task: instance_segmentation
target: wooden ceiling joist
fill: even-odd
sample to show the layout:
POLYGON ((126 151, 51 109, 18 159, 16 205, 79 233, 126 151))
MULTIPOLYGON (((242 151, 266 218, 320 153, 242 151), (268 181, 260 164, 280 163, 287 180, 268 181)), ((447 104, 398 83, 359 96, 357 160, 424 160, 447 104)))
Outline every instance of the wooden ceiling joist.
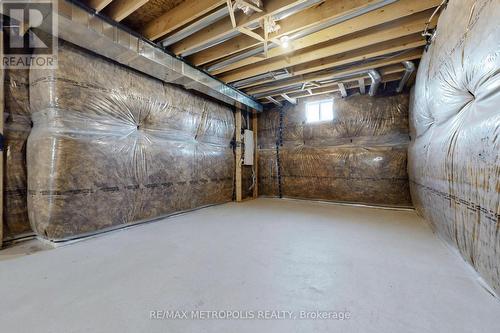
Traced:
POLYGON ((355 36, 346 36, 338 40, 334 40, 326 45, 322 44, 300 52, 295 52, 285 59, 281 58, 270 59, 218 76, 223 82, 232 82, 265 73, 305 63, 329 56, 346 52, 394 39, 417 33, 421 31, 423 26, 429 17, 426 12, 382 25, 364 32, 356 33, 355 36))
POLYGON ((156 19, 146 25, 141 32, 145 37, 152 40, 156 40, 198 18, 226 3, 226 0, 186 0, 179 5, 168 11, 156 19))
MULTIPOLYGON (((381 0, 328 0, 318 5, 306 9, 279 21, 280 30, 271 34, 270 39, 278 39, 283 36, 291 34, 300 30, 324 23, 330 20, 347 15, 355 11, 360 10, 368 6, 381 0)), ((254 39, 244 35, 240 35, 230 40, 188 57, 188 60, 195 65, 199 66, 236 53, 260 45, 254 39)), ((261 34, 261 29, 257 29, 256 33, 261 34)))
POLYGON ((295 98, 292 98, 288 96, 289 95, 282 93, 284 94, 280 94, 282 97, 290 103, 293 104, 297 104, 297 102, 295 98))
POLYGON ((296 77, 292 79, 287 79, 278 81, 271 86, 262 87, 246 91, 249 94, 261 94, 267 92, 271 92, 279 89, 284 88, 306 82, 320 81, 335 77, 338 77, 365 70, 374 69, 395 64, 401 63, 402 61, 419 59, 422 55, 423 50, 421 47, 400 55, 386 59, 383 59, 365 63, 364 64, 352 66, 346 69, 340 70, 332 70, 325 73, 313 73, 296 77))
MULTIPOLYGON (((328 57, 323 58, 292 67, 288 70, 293 76, 297 76, 319 71, 325 69, 336 67, 380 56, 386 55, 391 53, 413 49, 425 45, 425 41, 420 34, 415 34, 403 37, 348 52, 328 57)), ((253 92, 255 88, 249 88, 258 85, 267 84, 275 84, 273 80, 267 79, 262 81, 252 82, 246 86, 240 87, 250 92, 253 92)))
POLYGON ((110 4, 108 5, 104 11, 104 14, 108 16, 112 19, 118 22, 122 21, 124 19, 141 7, 146 4, 150 0, 115 0, 110 4))
MULTIPOLYGON (((306 91, 302 91, 289 94, 289 97, 296 99, 325 94, 335 93, 340 92, 339 88, 335 83, 333 85, 310 89, 306 91)), ((361 79, 346 83, 345 85, 347 89, 355 89, 353 88, 365 89, 364 87, 371 84, 371 80, 365 78, 361 78, 361 79), (361 84, 363 81, 364 85, 361 84)), ((401 80, 403 74, 399 73, 394 73, 386 76, 381 79, 383 83, 401 80)), ((278 97, 274 97, 275 101, 281 102, 285 100, 280 96, 278 97)), ((267 98, 262 98, 260 101, 264 104, 269 104, 267 98)))
POLYGON ((113 0, 88 0, 87 2, 88 6, 94 9, 98 12, 102 11, 105 7, 109 5, 113 0))
POLYGON ((425 39, 418 33, 398 38, 352 51, 348 53, 344 53, 328 57, 323 58, 299 65, 293 67, 292 71, 293 75, 300 75, 309 73, 353 62, 397 52, 413 49, 425 45, 426 43, 425 39))
POLYGON ((344 83, 340 82, 338 83, 337 84, 337 85, 342 97, 347 97, 347 91, 345 86, 344 83))
POLYGON ((275 99, 272 97, 270 96, 265 98, 270 102, 273 103, 278 106, 282 106, 281 102, 279 102, 275 99))
MULTIPOLYGON (((402 0, 397 2, 360 16, 314 33, 308 36, 290 42, 288 48, 274 48, 268 52, 268 58, 278 57, 297 52, 299 50, 321 43, 327 42, 363 30, 370 31, 369 29, 391 21, 400 20, 411 15, 419 15, 418 13, 425 12, 421 15, 426 16, 426 21, 430 16, 433 8, 439 4, 441 0, 421 0, 417 1, 411 0, 402 0)), ((262 61, 262 58, 254 56, 236 62, 228 66, 212 72, 212 74, 216 75, 262 61)), ((419 29, 422 31, 426 24, 419 29)))
POLYGON ((360 94, 365 94, 366 92, 364 81, 364 79, 359 79, 358 81, 359 91, 360 89, 360 94))
MULTIPOLYGON (((391 74, 400 73, 397 75, 401 76, 405 69, 402 65, 392 65, 377 69, 382 77, 386 77, 391 74)), ((372 81, 367 74, 365 74, 357 78, 355 77, 346 80, 345 82, 356 81, 361 82, 368 79, 370 83, 372 81)), ((323 88, 335 86, 338 84, 336 82, 332 82, 316 86, 316 88, 323 88)), ((297 89, 287 90, 285 94, 290 95, 306 90, 301 88, 302 89, 297 89)), ((360 88, 365 87, 362 85, 360 85, 360 88)), ((313 86, 311 89, 315 89, 313 86)), ((275 96, 280 96, 280 94, 275 96)))
MULTIPOLYGON (((234 28, 229 17, 218 21, 208 28, 202 30, 198 33, 194 34, 175 44, 171 48, 172 52, 178 55, 198 47, 212 41, 215 41, 225 36, 234 31, 234 28)), ((267 15, 272 15, 307 1, 305 0, 268 0, 264 2, 264 10, 261 12, 256 12, 248 16, 239 11, 235 14, 235 18, 237 27, 245 27, 253 23, 257 23, 267 15)))
POLYGON ((233 6, 232 0, 226 0, 227 5, 231 22, 233 28, 236 28, 237 24, 236 23, 235 13, 234 15, 235 8, 233 6))
POLYGON ((264 37, 263 37, 257 33, 247 28, 241 27, 240 27, 236 29, 241 33, 253 38, 254 40, 258 40, 259 42, 263 42, 265 41, 264 37))

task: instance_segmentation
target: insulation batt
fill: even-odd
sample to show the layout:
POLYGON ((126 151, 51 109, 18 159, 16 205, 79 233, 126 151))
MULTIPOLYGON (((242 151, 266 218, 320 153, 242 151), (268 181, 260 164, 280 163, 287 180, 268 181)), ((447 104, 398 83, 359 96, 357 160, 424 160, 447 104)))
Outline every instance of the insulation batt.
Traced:
POLYGON ((31 109, 34 126, 29 137, 27 158, 28 172, 28 207, 30 223, 37 234, 51 240, 61 240, 118 226, 153 219, 170 214, 203 206, 231 201, 233 192, 234 155, 230 144, 234 134, 234 115, 229 108, 194 95, 184 90, 147 77, 76 48, 70 44, 60 42, 58 70, 30 70, 31 109))
POLYGON ((493 0, 455 0, 450 2, 439 18, 436 37, 421 61, 412 97, 410 119, 413 140, 409 149, 409 172, 412 198, 417 209, 434 227, 441 236, 460 251, 465 260, 469 262, 498 294, 500 293, 500 236, 499 232, 500 192, 500 31, 500 2, 493 0))
POLYGON ((4 91, 5 95, 4 124, 4 172, 3 179, 4 183, 3 196, 3 211, 4 239, 12 239, 27 234, 31 234, 31 228, 28 220, 27 201, 26 145, 27 140, 31 127, 31 120, 29 112, 29 70, 5 70, 4 91))
MULTIPOLYGON (((333 107, 334 115, 333 121, 313 123, 306 123, 305 104, 313 99, 302 100, 297 106, 289 106, 283 109, 281 139, 280 143, 280 115, 278 110, 272 110, 264 113, 259 120, 259 189, 263 195, 276 196, 280 194, 285 197, 398 206, 411 206, 407 172, 408 116, 408 94, 387 97, 353 96, 345 99, 335 98, 333 107)), ((324 96, 315 99, 324 100, 324 96)))

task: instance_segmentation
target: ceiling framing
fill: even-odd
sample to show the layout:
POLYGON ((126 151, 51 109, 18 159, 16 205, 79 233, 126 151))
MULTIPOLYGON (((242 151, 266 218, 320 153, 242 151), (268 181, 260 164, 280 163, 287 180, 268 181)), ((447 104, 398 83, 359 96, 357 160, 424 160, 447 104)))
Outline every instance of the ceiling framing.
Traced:
POLYGON ((400 81, 405 71, 402 61, 419 61, 426 41, 422 34, 426 26, 435 27, 437 20, 435 11, 443 0, 202 0, 88 0, 86 4, 102 14, 135 30, 142 35, 199 68, 265 103, 295 102, 298 98, 340 91, 344 96, 348 89, 358 89, 363 94, 371 81, 362 71, 377 70, 382 77, 382 82, 400 81))

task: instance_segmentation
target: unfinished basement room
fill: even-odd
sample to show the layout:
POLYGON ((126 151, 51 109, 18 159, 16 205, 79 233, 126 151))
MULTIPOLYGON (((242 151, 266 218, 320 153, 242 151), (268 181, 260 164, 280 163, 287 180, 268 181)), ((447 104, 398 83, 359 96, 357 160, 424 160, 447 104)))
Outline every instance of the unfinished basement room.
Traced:
POLYGON ((0 252, 0 332, 11 333, 134 333, 141 332, 176 333, 500 333, 500 0, 1 0, 0 73, 3 79, 0 91, 1 195, 0 252))

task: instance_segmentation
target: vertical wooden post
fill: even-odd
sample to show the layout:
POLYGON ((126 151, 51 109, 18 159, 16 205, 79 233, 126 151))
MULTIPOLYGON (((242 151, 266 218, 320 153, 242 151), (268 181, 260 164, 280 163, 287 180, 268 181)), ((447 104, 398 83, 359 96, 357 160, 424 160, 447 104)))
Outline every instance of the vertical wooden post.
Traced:
POLYGON ((235 150, 235 169, 236 167, 235 174, 236 198, 237 203, 242 201, 242 143, 241 130, 242 126, 241 115, 241 110, 237 107, 235 114, 235 145, 236 143, 235 150))
POLYGON ((253 189, 253 197, 254 199, 258 197, 258 140, 258 134, 257 136, 258 129, 257 120, 258 120, 257 116, 258 116, 257 112, 253 112, 252 126, 254 142, 254 166, 253 164, 254 169, 255 183, 253 189))
MULTIPOLYGON (((4 89, 5 85, 4 80, 5 78, 4 73, 4 69, 0 67, 0 76, 1 80, 0 87, 0 133, 1 137, 0 172, 0 230, 0 248, 2 247, 3 235, 3 185, 4 165, 3 161, 4 147, 3 129, 4 115, 4 89)), ((3 31, 0 27, 0 60, 3 61, 3 55, 4 51, 3 47, 3 31)))

